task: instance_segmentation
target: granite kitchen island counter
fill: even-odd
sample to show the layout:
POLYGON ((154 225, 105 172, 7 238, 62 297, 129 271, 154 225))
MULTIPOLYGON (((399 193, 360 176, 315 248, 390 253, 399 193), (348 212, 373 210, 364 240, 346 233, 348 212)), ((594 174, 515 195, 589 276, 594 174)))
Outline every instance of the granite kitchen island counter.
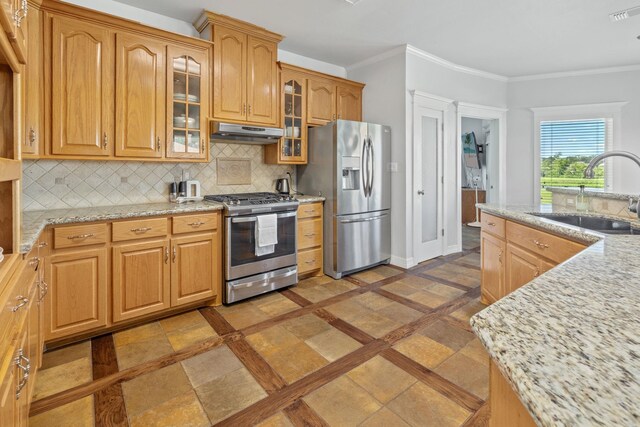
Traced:
POLYGON ((471 325, 493 360, 537 423, 543 426, 640 426, 640 296, 640 235, 604 235, 575 227, 554 223, 527 213, 540 212, 540 208, 480 205, 483 211, 590 244, 588 248, 485 309, 471 318, 471 325))
POLYGON ((22 224, 20 253, 25 253, 29 252, 43 230, 47 225, 54 225, 136 218, 150 216, 182 214, 192 212, 215 211, 221 210, 225 207, 219 202, 191 202, 179 204, 167 202, 163 203, 153 203, 129 205, 106 206, 82 208, 28 211, 22 213, 22 224))

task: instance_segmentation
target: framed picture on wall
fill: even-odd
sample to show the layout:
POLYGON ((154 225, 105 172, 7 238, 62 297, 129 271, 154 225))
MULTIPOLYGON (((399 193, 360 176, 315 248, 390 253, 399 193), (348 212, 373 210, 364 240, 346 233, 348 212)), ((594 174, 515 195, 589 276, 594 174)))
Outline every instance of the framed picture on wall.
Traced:
POLYGON ((471 132, 462 135, 463 155, 464 160, 466 168, 480 169, 480 164, 478 152, 478 146, 476 141, 475 132, 471 132))

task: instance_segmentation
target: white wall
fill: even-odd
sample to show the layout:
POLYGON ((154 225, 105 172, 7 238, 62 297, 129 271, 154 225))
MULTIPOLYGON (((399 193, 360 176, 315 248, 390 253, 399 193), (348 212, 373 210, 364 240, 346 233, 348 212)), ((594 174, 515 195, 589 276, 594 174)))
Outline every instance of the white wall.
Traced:
MULTIPOLYGON (((510 82, 508 86, 508 120, 509 148, 507 152, 507 183, 508 203, 513 204, 526 204, 537 203, 533 199, 534 178, 533 173, 534 121, 532 107, 542 107, 600 103, 625 101, 629 103, 622 108, 620 128, 621 132, 621 145, 613 148, 630 151, 640 156, 640 70, 622 72, 510 82)), ((640 193, 640 169, 627 159, 618 159, 613 162, 613 191, 625 193, 640 193)))
POLYGON ((335 76, 345 78, 348 73, 344 67, 318 60, 297 54, 280 49, 278 49, 278 60, 287 63, 309 69, 335 76))
POLYGON ((411 175, 406 166, 406 158, 405 117, 407 113, 405 109, 405 78, 406 72, 404 51, 400 51, 391 57, 382 59, 376 62, 348 70, 348 78, 366 83, 363 93, 363 121, 387 125, 391 127, 392 153, 391 161, 397 163, 398 171, 392 174, 392 262, 397 265, 404 265, 409 254, 407 250, 407 237, 411 232, 411 212, 406 209, 407 202, 404 190, 410 180, 411 175))

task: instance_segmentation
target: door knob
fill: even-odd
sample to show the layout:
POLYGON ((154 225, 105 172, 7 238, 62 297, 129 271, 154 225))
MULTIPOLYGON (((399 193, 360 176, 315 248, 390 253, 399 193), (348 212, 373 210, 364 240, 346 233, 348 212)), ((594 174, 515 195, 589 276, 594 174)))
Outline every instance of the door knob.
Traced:
POLYGON ((418 190, 418 195, 423 195, 426 193, 422 190, 418 190))

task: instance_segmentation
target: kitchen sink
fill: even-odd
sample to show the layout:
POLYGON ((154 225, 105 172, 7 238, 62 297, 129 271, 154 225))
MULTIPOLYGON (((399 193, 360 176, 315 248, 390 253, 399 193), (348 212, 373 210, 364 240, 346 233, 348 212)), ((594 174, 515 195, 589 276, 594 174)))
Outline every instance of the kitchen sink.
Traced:
POLYGON ((631 235, 640 234, 640 229, 636 229, 632 227, 630 222, 622 220, 593 216, 588 216, 576 214, 539 213, 532 213, 531 215, 548 219, 554 221, 579 227, 606 234, 616 234, 631 235))

